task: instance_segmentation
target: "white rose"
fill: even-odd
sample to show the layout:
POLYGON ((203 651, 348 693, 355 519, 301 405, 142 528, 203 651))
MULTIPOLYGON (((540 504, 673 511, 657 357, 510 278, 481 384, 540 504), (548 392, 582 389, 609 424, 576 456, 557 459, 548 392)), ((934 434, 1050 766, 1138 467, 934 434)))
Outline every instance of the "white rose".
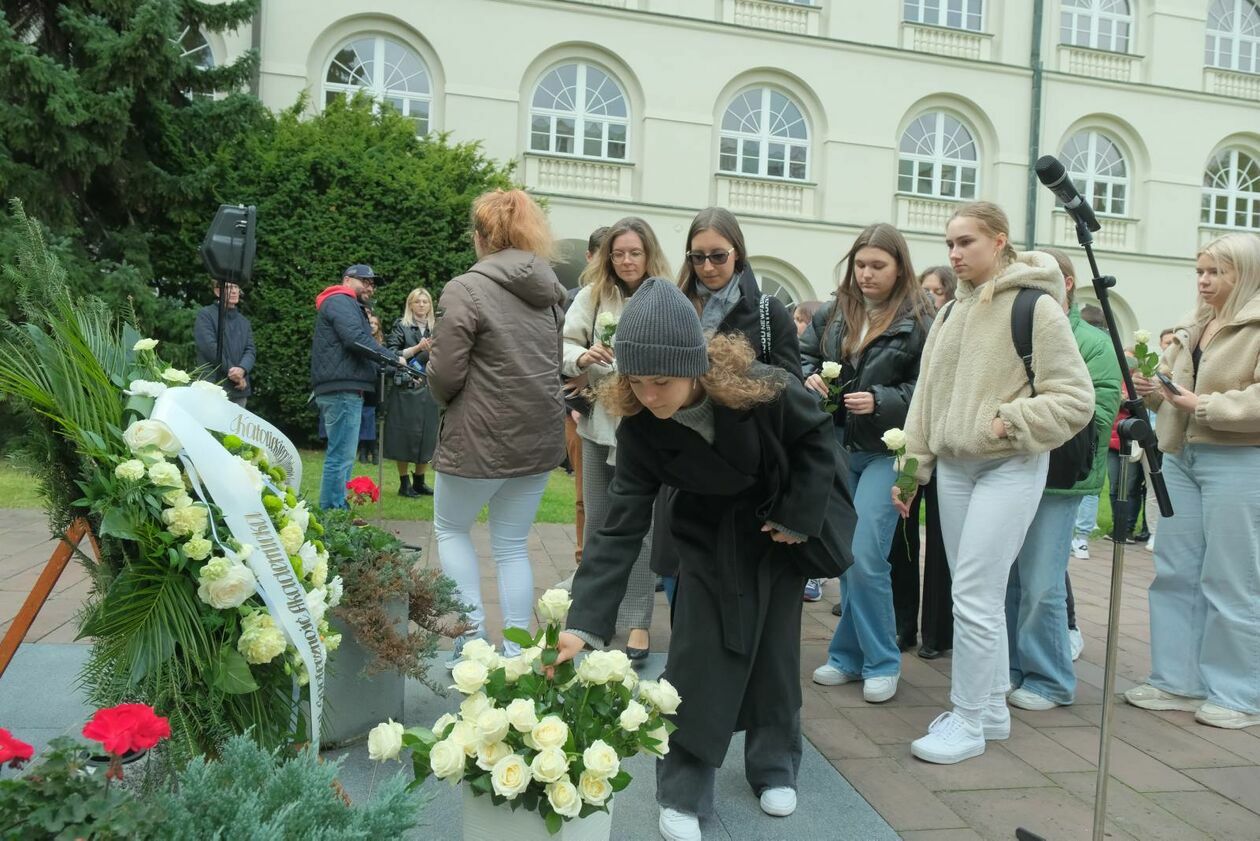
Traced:
POLYGON ((567 615, 572 602, 568 592, 561 589, 552 589, 545 592, 537 603, 537 611, 540 618, 545 622, 562 623, 567 615))
POLYGON ((182 384, 186 384, 190 382, 190 376, 184 371, 171 367, 167 367, 160 375, 161 379, 171 383, 182 384))
POLYGON ((289 522, 280 530, 279 535, 282 546, 287 555, 294 555, 298 553, 304 541, 304 536, 302 530, 298 527, 296 523, 289 522))
POLYGON ((479 768, 485 771, 491 771, 500 760, 512 753, 511 747, 503 740, 489 744, 483 743, 478 746, 476 763, 479 768))
POLYGON ((398 760, 403 746, 402 738, 404 729, 402 724, 388 718, 387 722, 379 724, 369 732, 367 743, 370 759, 375 761, 398 760))
POLYGON ((156 398, 159 397, 167 388, 166 384, 148 380, 138 379, 132 381, 126 391, 127 395, 156 398))
POLYGON ((326 560, 321 562, 320 554, 312 543, 308 541, 303 543, 297 553, 304 572, 312 585, 320 587, 326 583, 327 579, 328 566, 326 560))
POLYGON ((170 462, 162 461, 151 466, 148 471, 149 480, 155 485, 169 487, 181 487, 184 483, 178 467, 170 462))
POLYGON ((607 311, 601 311, 597 317, 596 322, 596 328, 602 330, 611 327, 615 327, 618 323, 618 317, 614 313, 607 311))
POLYGON ((637 701, 631 700, 619 716, 619 724, 621 728, 629 732, 634 732, 651 717, 647 709, 637 701))
POLYGON ((545 789, 549 803, 554 811, 563 817, 574 818, 579 815, 582 805, 582 801, 574 785, 566 779, 549 784, 545 789))
POLYGON ((153 350, 159 342, 152 338, 142 338, 133 345, 133 351, 153 350))
POLYGON ((907 437, 903 430, 899 428, 891 428, 884 433, 881 438, 885 446, 891 451, 897 451, 903 449, 907 443, 907 437))
POLYGON ((431 769, 435 777, 455 783, 462 777, 466 764, 466 753, 462 745, 448 738, 435 743, 430 751, 429 760, 431 769))
POLYGON ((633 673, 633 665, 625 651, 618 649, 612 649, 600 652, 607 663, 607 667, 610 674, 609 683, 619 683, 625 680, 626 676, 633 673))
POLYGON ((594 806, 602 806, 613 793, 611 785, 607 779, 595 776, 584 770, 579 779, 578 788, 583 800, 594 806))
POLYGON ((612 665, 611 661, 603 655, 609 652, 594 651, 587 654, 578 666, 576 672, 578 679, 587 684, 600 685, 606 684, 613 678, 612 665))
POLYGON ((650 748, 646 746, 642 747, 642 752, 664 757, 669 751, 669 736, 663 724, 659 727, 646 733, 646 736, 659 741, 661 743, 656 747, 650 748))
POLYGON ((467 696, 480 691, 485 685, 488 679, 488 671, 484 665, 471 660, 462 660, 455 667, 452 673, 456 689, 467 696))
POLYGON ((478 692, 465 698, 461 703, 459 709, 461 718, 469 722, 475 723, 479 715, 484 711, 493 707, 493 704, 483 692, 478 692))
POLYGON ((156 448, 169 455, 174 455, 180 452, 181 446, 177 438, 168 426, 160 421, 145 419, 139 419, 130 424, 124 434, 124 441, 134 453, 152 447, 156 448))
POLYGON ((457 717, 447 712, 437 719, 432 728, 432 732, 440 739, 447 737, 445 729, 457 722, 457 717))
POLYGON ((268 663, 284 652, 286 645, 285 638, 271 616, 266 613, 255 613, 243 619, 244 629, 237 643, 237 649, 251 665, 268 663))
POLYGON ((541 720, 531 731, 530 735, 539 749, 554 747, 558 748, 563 746, 567 740, 569 732, 566 723, 556 715, 548 715, 541 720))
POLYGON ((344 586, 342 577, 338 575, 328 582, 327 588, 328 594, 328 608, 336 608, 341 602, 344 594, 344 586))
POLYGON ((638 686, 640 679, 637 673, 632 668, 622 681, 622 685, 626 688, 632 691, 638 686))
POLYGON ((499 667, 499 656, 492 646, 485 639, 475 638, 466 642, 461 651, 461 656, 465 659, 481 664, 489 671, 499 667))
POLYGON ((506 680, 510 683, 514 683, 522 677, 533 672, 532 662, 522 656, 503 659, 501 665, 504 667, 506 680))
POLYGON ((251 569, 243 564, 236 563, 226 558, 216 557, 202 567, 198 575, 199 585, 197 594, 199 599, 217 609, 224 610, 238 607, 254 594, 256 587, 256 579, 251 569))
POLYGON ((205 396, 209 398, 227 399, 227 395, 223 388, 213 382, 207 381, 199 380, 192 383, 190 387, 197 393, 205 396))
MULTIPOLYGON (((261 494, 265 486, 264 478, 257 466, 246 460, 236 456, 237 463, 244 474, 245 485, 255 492, 261 494)), ((298 527, 298 534, 304 533, 304 529, 298 527)), ((296 548, 288 553, 294 555, 296 548)), ((290 521, 295 526, 297 524, 290 521)))
POLYGON ((569 766, 569 760, 563 749, 556 747, 550 747, 542 750, 534 757, 530 765, 530 770, 534 779, 543 783, 552 783, 563 778, 567 774, 569 766))
POLYGON ((321 588, 317 587, 306 593, 306 603, 313 622, 318 623, 323 619, 327 610, 326 595, 325 591, 321 588))
POLYGON ((617 775, 620 769, 620 760, 616 750, 602 740, 596 740, 583 753, 583 762, 586 772, 594 776, 609 779, 617 775))
POLYGON ((210 542, 203 537, 197 536, 188 540, 183 546, 184 554, 191 560, 197 561, 204 560, 209 554, 212 547, 210 542))
POLYGON ((491 781, 494 792, 505 799, 512 800, 520 794, 525 791, 531 781, 531 776, 529 770, 521 756, 512 753, 498 761, 494 766, 491 773, 491 781))
POLYGON ((480 736, 480 740, 484 743, 499 742, 506 737, 510 728, 510 724, 506 712, 500 709, 487 708, 477 716, 476 723, 480 736))
POLYGON ((146 468, 142 461, 135 459, 129 459, 117 465, 114 472, 116 477, 123 480, 136 481, 143 479, 146 474, 146 468))
POLYGON ((1134 339, 1136 344, 1149 344, 1152 337, 1150 332, 1143 329, 1139 329, 1134 332, 1134 339))
POLYGON ((834 380, 840 378, 842 371, 842 367, 838 362, 832 361, 824 361, 821 366, 820 375, 824 380, 834 380))
POLYGON ((526 698, 518 698, 510 702, 506 709, 509 722, 514 729, 522 733, 530 733, 539 722, 537 718, 535 706, 533 700, 526 698))
POLYGON ((447 738, 461 745, 466 755, 471 757, 476 755, 478 747, 480 743, 479 732, 473 723, 463 720, 457 720, 453 726, 447 738))
POLYGON ((541 659, 542 649, 539 645, 521 649, 519 656, 528 663, 533 664, 541 659))

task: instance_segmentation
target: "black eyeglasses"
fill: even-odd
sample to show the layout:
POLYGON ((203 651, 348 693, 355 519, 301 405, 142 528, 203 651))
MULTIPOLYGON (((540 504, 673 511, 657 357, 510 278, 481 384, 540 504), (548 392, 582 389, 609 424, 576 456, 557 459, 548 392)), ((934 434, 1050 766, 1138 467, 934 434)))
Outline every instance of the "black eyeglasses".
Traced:
POLYGON ((702 266, 706 260, 717 266, 724 265, 735 250, 733 246, 731 249, 709 253, 691 251, 687 252, 686 256, 693 266, 698 268, 702 266))

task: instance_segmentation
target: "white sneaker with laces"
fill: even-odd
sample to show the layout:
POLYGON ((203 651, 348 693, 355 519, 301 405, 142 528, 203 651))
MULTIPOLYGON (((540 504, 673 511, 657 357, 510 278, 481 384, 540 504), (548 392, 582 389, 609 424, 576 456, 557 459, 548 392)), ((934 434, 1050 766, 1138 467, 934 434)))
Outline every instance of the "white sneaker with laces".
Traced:
POLYGON ((1012 691, 1008 696, 1009 703, 1022 709, 1033 711, 1039 711, 1050 710, 1060 705, 1030 690, 1021 687, 1012 691))
POLYGON ((1198 710, 1195 715, 1196 720, 1203 724, 1226 729, 1241 729, 1253 726, 1260 725, 1260 714, 1242 712, 1224 707, 1207 701, 1198 710))
POLYGON ((1011 719, 1010 712, 1004 697, 990 703, 983 711, 981 720, 983 736, 986 741, 1001 741, 1009 739, 1011 719))
POLYGON ((769 815, 779 817, 789 816, 795 811, 797 803, 797 795, 795 789, 788 787, 777 787, 764 790, 760 797, 760 806, 763 812, 769 815))
POLYGON ((899 679, 899 675, 879 677, 873 677, 865 679, 863 685, 863 696, 865 701, 869 703, 881 703, 893 698, 897 690, 899 679))
POLYGON ((970 721, 951 711, 943 713, 929 726, 928 734, 912 742, 911 753, 920 759, 937 764, 954 764, 985 753, 986 744, 981 724, 970 721))
POLYGON ((659 814, 658 828, 662 837, 666 841, 701 841, 701 832, 697 816, 670 808, 662 807, 659 814))
POLYGON ((1071 656, 1072 661, 1077 661, 1080 657, 1083 651, 1084 645, 1083 635, 1079 629, 1069 629, 1069 637, 1071 656))
POLYGON ((860 675, 854 675, 846 673, 828 664, 824 664, 816 669, 813 673, 813 682, 826 686, 834 686, 861 680, 860 675))
POLYGON ((1072 541, 1072 554, 1073 558, 1081 560, 1090 560, 1090 555, 1088 541, 1082 538, 1077 538, 1072 541))
POLYGON ((1204 699, 1198 699, 1166 692, 1148 684, 1143 684, 1126 690, 1123 694, 1125 699, 1129 704, 1145 709, 1157 711, 1184 711, 1197 712, 1204 703, 1204 699))

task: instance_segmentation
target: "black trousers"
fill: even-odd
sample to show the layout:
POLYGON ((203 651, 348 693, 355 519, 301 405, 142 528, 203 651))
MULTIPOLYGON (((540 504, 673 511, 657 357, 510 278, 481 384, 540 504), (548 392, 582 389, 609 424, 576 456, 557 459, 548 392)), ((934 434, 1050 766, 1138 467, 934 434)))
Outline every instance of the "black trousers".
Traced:
POLYGON ((940 529, 940 518, 934 483, 930 482, 920 488, 910 507, 910 516, 898 524, 889 555, 894 607, 898 638, 911 638, 920 627, 923 645, 943 651, 952 648, 953 626, 951 578, 940 529), (926 504, 926 549, 924 556, 921 627, 919 622, 920 600, 919 559, 921 547, 919 528, 919 511, 926 504))

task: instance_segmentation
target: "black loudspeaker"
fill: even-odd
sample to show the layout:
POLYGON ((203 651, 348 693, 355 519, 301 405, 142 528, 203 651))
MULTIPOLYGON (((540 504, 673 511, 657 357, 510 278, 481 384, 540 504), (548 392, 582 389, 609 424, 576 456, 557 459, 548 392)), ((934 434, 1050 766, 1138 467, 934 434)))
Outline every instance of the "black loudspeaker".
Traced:
POLYGON ((256 248, 256 206, 220 205, 199 251, 208 272, 214 280, 223 283, 245 284, 251 280, 256 248))

